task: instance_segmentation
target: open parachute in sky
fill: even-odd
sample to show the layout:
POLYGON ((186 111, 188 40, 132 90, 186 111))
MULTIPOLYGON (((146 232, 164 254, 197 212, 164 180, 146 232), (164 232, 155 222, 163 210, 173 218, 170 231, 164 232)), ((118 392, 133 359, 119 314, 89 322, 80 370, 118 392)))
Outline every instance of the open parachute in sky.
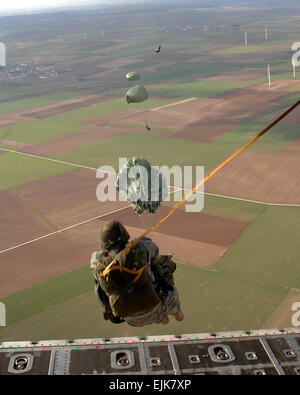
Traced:
POLYGON ((126 79, 129 81, 136 81, 140 79, 140 74, 136 72, 132 71, 134 72, 128 72, 126 75, 126 79))
POLYGON ((152 166, 146 159, 139 157, 135 157, 128 160, 121 170, 117 178, 116 185, 118 190, 127 200, 132 206, 135 212, 139 215, 146 211, 150 213, 155 213, 160 206, 162 201, 168 196, 168 188, 165 176, 161 173, 157 167, 152 166))
POLYGON ((149 96, 147 90, 141 85, 136 85, 128 90, 126 94, 126 100, 128 104, 131 103, 139 103, 144 101, 148 99, 149 96))

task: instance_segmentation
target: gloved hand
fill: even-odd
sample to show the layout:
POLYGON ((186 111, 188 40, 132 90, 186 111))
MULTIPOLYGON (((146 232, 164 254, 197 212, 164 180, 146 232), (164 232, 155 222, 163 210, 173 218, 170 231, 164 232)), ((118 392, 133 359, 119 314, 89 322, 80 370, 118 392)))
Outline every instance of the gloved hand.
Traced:
POLYGON ((125 320, 124 320, 119 317, 114 316, 112 312, 105 312, 104 311, 103 316, 105 320, 110 320, 112 323, 117 324, 125 322, 125 320))

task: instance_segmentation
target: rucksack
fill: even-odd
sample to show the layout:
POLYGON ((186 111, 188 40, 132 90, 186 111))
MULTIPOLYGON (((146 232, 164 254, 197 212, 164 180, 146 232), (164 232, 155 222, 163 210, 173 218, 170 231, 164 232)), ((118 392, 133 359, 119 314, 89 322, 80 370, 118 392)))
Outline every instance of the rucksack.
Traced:
POLYGON ((176 269, 176 264, 172 261, 173 254, 168 255, 159 255, 155 261, 151 265, 151 269, 153 274, 155 278, 155 291, 159 296, 162 301, 167 296, 168 292, 173 290, 174 286, 174 278, 173 274, 176 269))
POLYGON ((156 291, 154 285, 146 269, 142 271, 140 276, 136 282, 132 281, 137 277, 125 269, 135 272, 144 267, 140 260, 138 250, 132 247, 128 252, 121 255, 111 269, 115 266, 120 267, 116 270, 110 270, 104 278, 100 276, 106 268, 117 257, 117 252, 113 251, 105 252, 101 253, 96 268, 96 272, 98 276, 100 286, 109 298, 109 302, 114 315, 122 318, 133 315, 150 311, 161 301, 156 291))

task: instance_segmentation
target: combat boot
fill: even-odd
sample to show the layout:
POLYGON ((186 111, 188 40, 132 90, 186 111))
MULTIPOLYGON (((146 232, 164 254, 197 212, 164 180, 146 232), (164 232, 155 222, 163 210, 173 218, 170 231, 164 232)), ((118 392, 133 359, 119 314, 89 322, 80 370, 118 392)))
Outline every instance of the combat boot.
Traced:
POLYGON ((181 310, 176 314, 175 313, 174 318, 178 321, 182 321, 184 318, 184 314, 181 310))

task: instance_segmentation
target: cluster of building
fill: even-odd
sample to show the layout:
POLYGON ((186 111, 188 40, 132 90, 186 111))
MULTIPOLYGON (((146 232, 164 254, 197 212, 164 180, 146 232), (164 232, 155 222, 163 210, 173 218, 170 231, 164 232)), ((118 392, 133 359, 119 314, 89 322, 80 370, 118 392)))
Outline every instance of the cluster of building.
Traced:
POLYGON ((185 31, 183 32, 190 31, 201 31, 222 30, 228 27, 229 26, 221 25, 184 25, 180 26, 176 25, 171 25, 165 27, 158 31, 163 32, 172 32, 185 31))
POLYGON ((27 78, 39 78, 43 79, 57 77, 58 73, 53 65, 45 65, 38 61, 34 61, 33 63, 27 63, 14 65, 0 66, 0 81, 17 80, 27 78))

